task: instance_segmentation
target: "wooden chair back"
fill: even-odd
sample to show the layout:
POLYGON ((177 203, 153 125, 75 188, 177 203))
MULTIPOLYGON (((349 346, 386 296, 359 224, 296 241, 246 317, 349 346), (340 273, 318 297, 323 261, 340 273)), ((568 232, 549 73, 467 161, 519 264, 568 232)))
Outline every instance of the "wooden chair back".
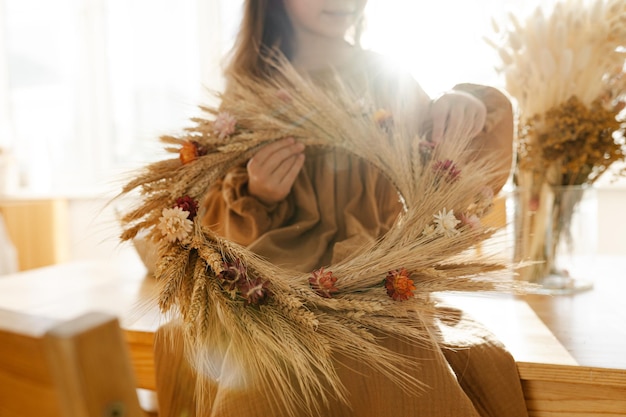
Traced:
POLYGON ((135 380, 125 342, 117 319, 111 315, 99 313, 90 313, 68 321, 58 321, 0 309, 0 417, 132 417, 145 415, 138 402, 135 380))

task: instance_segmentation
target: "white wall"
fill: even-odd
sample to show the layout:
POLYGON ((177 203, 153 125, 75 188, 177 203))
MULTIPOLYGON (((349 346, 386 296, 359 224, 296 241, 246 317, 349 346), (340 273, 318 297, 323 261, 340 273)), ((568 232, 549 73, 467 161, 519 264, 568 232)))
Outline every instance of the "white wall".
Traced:
POLYGON ((120 203, 110 203, 110 197, 92 197, 88 198, 70 198, 68 208, 70 230, 69 231, 69 246, 70 260, 107 259, 121 254, 126 255, 134 251, 130 242, 121 242, 119 238, 121 231, 116 210, 120 209, 120 203))
POLYGON ((598 228, 599 232, 598 243, 598 252, 601 254, 622 255, 626 255, 626 222, 623 216, 626 212, 626 187, 622 186, 616 186, 612 187, 602 187, 597 190, 598 202, 598 228))

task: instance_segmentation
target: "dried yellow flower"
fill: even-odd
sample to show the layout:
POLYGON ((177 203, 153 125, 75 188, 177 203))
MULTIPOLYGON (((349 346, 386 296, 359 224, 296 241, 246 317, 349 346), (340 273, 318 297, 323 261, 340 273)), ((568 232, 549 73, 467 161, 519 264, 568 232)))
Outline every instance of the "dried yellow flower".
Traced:
POLYGON ((592 183, 615 162, 625 159, 626 149, 624 142, 625 123, 619 119, 620 105, 607 106, 599 98, 589 106, 584 105, 576 96, 572 96, 565 102, 541 115, 535 115, 526 122, 520 125, 518 148, 518 159, 519 169, 539 173, 545 172, 556 166, 560 172, 562 185, 592 183))

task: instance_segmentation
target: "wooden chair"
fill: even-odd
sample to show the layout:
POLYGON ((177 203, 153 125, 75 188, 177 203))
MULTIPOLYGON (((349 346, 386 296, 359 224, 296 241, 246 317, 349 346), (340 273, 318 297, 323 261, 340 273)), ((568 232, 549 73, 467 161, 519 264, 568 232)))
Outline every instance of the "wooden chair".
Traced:
POLYGON ((0 417, 123 417, 146 416, 139 404, 134 377, 127 348, 117 319, 111 315, 99 313, 90 313, 68 321, 59 321, 0 309, 0 417))

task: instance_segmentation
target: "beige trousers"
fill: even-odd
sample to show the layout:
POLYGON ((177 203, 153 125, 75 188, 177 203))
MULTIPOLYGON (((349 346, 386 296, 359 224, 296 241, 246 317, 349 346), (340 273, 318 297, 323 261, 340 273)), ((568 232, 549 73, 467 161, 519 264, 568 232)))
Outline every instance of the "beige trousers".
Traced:
MULTIPOLYGON (((400 354, 408 355, 418 366, 415 376, 426 385, 421 392, 407 393, 383 375, 371 369, 356 359, 337 357, 337 369, 349 395, 350 406, 334 400, 316 415, 330 417, 528 417, 515 362, 507 350, 482 326, 459 311, 457 320, 438 321, 435 327, 441 338, 440 346, 415 346, 396 339, 386 338, 382 343, 400 354)), ((158 332, 155 350, 160 416, 261 417, 313 417, 310 413, 302 411, 295 416, 271 404, 271 386, 267 391, 253 387, 238 390, 225 388, 217 383, 211 384, 202 404, 197 404, 193 397, 195 376, 183 358, 180 338, 170 336, 180 330, 173 325, 167 325, 158 332), (169 334, 167 343, 162 340, 164 331, 169 334)))

